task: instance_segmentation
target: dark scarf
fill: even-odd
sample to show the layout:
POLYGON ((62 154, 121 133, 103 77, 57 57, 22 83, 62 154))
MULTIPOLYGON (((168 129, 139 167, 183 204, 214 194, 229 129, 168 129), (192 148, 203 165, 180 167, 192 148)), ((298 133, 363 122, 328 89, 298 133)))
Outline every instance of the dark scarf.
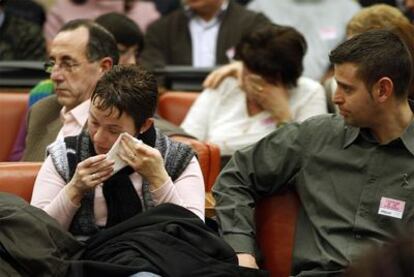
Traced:
MULTIPOLYGON (((142 206, 141 201, 129 177, 135 171, 129 166, 119 171, 103 183, 103 193, 107 206, 108 214, 105 228, 113 226, 145 210, 154 206, 150 191, 149 192, 150 185, 147 180, 143 179, 142 190, 144 206, 142 206)), ((166 169, 173 181, 183 172, 194 155, 192 151, 188 146, 172 141, 165 136, 158 132, 153 127, 138 137, 138 138, 148 145, 157 148, 161 153, 164 159, 166 169)), ((75 137, 68 137, 64 140, 66 148, 66 152, 69 174, 67 182, 72 178, 76 169, 76 165, 80 162, 96 154, 88 132, 84 130, 81 134, 75 137)), ((81 202, 81 206, 73 218, 70 228, 70 232, 75 235, 91 235, 99 231, 98 225, 96 226, 93 212, 94 210, 94 190, 85 194, 81 202)), ((54 158, 55 166, 56 162, 54 158)))

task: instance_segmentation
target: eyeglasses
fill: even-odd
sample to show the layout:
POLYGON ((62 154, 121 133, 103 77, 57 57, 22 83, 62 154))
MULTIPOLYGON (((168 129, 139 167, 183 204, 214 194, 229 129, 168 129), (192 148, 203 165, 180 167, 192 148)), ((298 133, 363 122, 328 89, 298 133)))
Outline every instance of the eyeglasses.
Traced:
POLYGON ((44 70, 48 73, 52 73, 52 71, 55 67, 56 65, 62 70, 69 73, 73 72, 75 68, 81 65, 81 63, 71 62, 67 61, 63 61, 59 64, 55 64, 57 63, 53 61, 46 61, 44 65, 44 70))

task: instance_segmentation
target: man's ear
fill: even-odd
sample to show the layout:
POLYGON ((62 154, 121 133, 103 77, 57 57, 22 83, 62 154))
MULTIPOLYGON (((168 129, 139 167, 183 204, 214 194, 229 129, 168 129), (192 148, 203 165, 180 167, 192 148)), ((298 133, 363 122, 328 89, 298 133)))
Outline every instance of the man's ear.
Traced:
POLYGON ((381 77, 374 86, 373 89, 374 97, 379 103, 383 103, 387 101, 394 93, 394 88, 393 81, 388 77, 381 77))
POLYGON ((101 73, 104 73, 110 70, 113 66, 113 62, 111 58, 110 57, 106 57, 102 59, 101 58, 100 63, 101 73))
POLYGON ((140 135, 141 134, 145 132, 153 125, 154 121, 154 119, 152 118, 147 118, 142 125, 139 131, 140 135))

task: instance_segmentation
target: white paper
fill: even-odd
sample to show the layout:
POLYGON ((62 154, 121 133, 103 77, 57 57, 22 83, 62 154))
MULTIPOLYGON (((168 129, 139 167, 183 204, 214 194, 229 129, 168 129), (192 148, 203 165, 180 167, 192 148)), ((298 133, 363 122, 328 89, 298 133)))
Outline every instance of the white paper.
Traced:
POLYGON ((120 142, 123 136, 127 136, 131 138, 137 143, 142 143, 142 141, 136 138, 125 132, 121 134, 108 152, 107 155, 107 159, 116 161, 115 162, 113 175, 114 174, 126 166, 127 166, 127 163, 122 160, 118 155, 121 146, 120 142))

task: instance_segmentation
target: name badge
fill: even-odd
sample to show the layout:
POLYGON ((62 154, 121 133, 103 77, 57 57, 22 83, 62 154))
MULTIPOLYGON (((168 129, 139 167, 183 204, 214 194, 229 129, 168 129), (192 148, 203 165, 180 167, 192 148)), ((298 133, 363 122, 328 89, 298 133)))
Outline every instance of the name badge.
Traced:
POLYGON ((390 198, 384 197, 382 197, 381 200, 379 209, 378 214, 379 214, 392 217, 401 219, 403 215, 405 207, 405 201, 398 200, 390 198))

